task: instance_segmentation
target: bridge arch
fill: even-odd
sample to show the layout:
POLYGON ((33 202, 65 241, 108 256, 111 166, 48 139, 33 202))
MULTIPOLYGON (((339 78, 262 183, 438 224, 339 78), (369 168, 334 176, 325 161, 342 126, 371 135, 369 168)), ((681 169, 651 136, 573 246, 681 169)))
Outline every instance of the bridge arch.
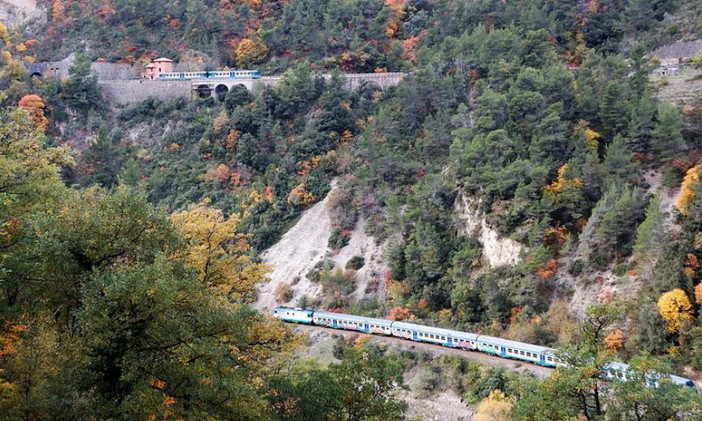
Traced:
POLYGON ((215 87, 214 93, 218 101, 222 102, 224 101, 226 96, 229 91, 229 87, 224 84, 220 84, 215 87))
POLYGON ((44 77, 44 76, 41 72, 37 71, 34 72, 30 74, 30 79, 36 78, 40 78, 40 79, 44 77))
POLYGON ((201 84, 196 87, 196 90, 198 97, 203 99, 212 97, 212 90, 209 85, 205 84, 201 84))
POLYGON ((374 94, 379 91, 382 93, 383 89, 381 85, 375 81, 371 80, 366 80, 368 81, 363 81, 357 89, 358 94, 362 97, 366 99, 372 99, 374 94))

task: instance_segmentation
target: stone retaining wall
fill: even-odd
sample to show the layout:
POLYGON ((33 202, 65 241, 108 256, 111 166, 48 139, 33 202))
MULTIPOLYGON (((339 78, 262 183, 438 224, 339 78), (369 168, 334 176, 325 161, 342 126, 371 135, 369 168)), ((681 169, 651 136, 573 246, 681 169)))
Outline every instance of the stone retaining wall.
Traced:
POLYGON ((165 100, 181 97, 189 99, 191 94, 191 81, 160 81, 140 79, 133 80, 124 80, 100 81, 99 83, 106 99, 116 104, 123 105, 140 102, 150 97, 154 97, 165 100))

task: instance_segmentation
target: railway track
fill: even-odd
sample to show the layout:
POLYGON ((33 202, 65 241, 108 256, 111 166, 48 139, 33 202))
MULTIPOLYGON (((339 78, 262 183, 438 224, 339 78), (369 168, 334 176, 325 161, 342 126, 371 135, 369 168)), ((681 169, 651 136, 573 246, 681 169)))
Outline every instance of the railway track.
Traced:
POLYGON ((334 335, 341 335, 347 338, 352 337, 357 337, 362 335, 367 336, 373 341, 392 345, 402 350, 415 351, 423 351, 428 353, 433 356, 444 355, 458 355, 468 360, 495 367, 502 367, 511 371, 522 373, 529 373, 540 379, 548 378, 555 369, 494 356, 480 352, 474 351, 467 351, 428 343, 412 341, 396 337, 388 336, 371 335, 355 331, 334 329, 322 326, 298 324, 290 326, 295 331, 309 335, 316 332, 328 335, 330 341, 334 335))

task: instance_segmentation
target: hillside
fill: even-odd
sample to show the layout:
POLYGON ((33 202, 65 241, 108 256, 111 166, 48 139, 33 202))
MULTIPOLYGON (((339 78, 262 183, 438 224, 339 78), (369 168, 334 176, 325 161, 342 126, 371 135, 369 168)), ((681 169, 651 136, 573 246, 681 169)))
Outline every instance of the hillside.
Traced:
POLYGON ((487 407, 505 408, 501 419, 633 419, 641 407, 650 419, 694 419, 702 402, 681 388, 637 389, 641 382, 605 382, 598 376, 611 360, 630 362, 636 377, 667 371, 702 381, 702 183, 702 95, 699 89, 701 51, 663 54, 701 38, 700 12, 688 1, 600 1, 307 0, 217 1, 54 0, 35 3, 48 17, 1 26, 0 82, 2 114, 0 169, 0 315, 0 407, 16 418, 46 419, 65 410, 68 418, 305 419, 318 406, 321 419, 350 419, 365 395, 346 395, 364 383, 378 386, 377 412, 358 419, 404 419, 407 406, 396 398, 466 400, 476 413, 487 407), (302 340, 265 315, 278 303, 422 323, 559 348, 570 365, 549 379, 528 379, 455 360, 390 349, 360 339, 332 344, 333 353, 310 362, 299 354, 302 340), (191 70, 255 69, 281 80, 253 90, 241 85, 209 98, 159 95, 128 106, 107 102, 94 68, 109 61, 137 74, 151 59, 164 56, 191 70), (347 88, 343 73, 407 72, 397 86, 347 88), (61 60, 75 52, 65 77, 30 77, 25 69, 34 61, 61 60), (324 408, 312 396, 328 395, 324 408), (30 367, 42 367, 36 383, 30 367), (631 396, 644 396, 636 409, 631 396))

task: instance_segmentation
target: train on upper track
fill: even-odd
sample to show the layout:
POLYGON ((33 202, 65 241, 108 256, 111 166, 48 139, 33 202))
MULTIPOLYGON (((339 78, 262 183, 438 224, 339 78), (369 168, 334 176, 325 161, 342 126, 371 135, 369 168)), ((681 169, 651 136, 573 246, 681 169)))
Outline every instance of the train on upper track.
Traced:
MULTIPOLYGON (((413 341, 429 343, 471 351, 478 351, 497 356, 536 364, 547 367, 556 367, 564 364, 557 358, 555 349, 521 342, 508 340, 481 334, 431 327, 412 323, 315 310, 278 306, 273 309, 273 316, 285 322, 308 324, 372 334, 398 337, 413 341)), ((630 366, 619 362, 610 362, 602 376, 609 379, 627 380, 630 366)), ((671 375, 666 375, 673 383, 697 390, 694 383, 691 379, 671 375)), ((656 386, 658 380, 650 380, 651 385, 656 386)))
POLYGON ((260 70, 228 70, 224 71, 210 71, 188 72, 175 72, 161 73, 159 76, 159 80, 165 81, 186 80, 209 79, 257 79, 261 77, 261 73, 260 70))

